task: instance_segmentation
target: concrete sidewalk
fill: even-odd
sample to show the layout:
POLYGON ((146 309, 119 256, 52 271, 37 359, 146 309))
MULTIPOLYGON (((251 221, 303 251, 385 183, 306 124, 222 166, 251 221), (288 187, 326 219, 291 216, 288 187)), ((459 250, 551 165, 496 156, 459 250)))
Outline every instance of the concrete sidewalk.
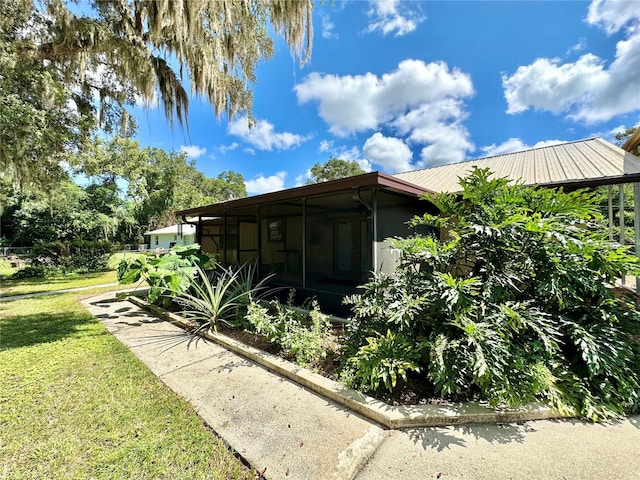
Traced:
POLYGON ((116 302, 114 292, 84 300, 84 305, 167 385, 190 402, 204 421, 255 468, 269 479, 356 479, 361 480, 410 479, 635 479, 640 478, 640 415, 610 425, 595 425, 574 421, 541 421, 511 424, 387 430, 213 343, 193 339, 177 327, 160 320, 128 302, 116 302))

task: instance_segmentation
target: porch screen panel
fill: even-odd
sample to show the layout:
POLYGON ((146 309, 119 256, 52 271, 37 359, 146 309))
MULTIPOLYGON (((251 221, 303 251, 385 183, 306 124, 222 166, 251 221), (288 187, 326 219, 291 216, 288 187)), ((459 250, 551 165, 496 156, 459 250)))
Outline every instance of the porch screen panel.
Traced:
POLYGON ((257 259, 258 247, 258 241, 257 237, 258 231, 256 222, 241 221, 239 224, 239 260, 241 264, 248 263, 246 262, 253 263, 257 259))
POLYGON ((340 272, 350 272, 353 268, 353 251, 355 247, 352 232, 352 227, 351 223, 340 222, 336 224, 337 234, 337 267, 340 272))
POLYGON ((226 228, 224 234, 224 247, 225 265, 238 265, 239 261, 238 254, 238 222, 237 218, 232 217, 227 219, 226 228))
MULTIPOLYGON (((306 227, 306 258, 307 286, 314 289, 341 294, 352 294, 356 286, 364 282, 371 268, 371 237, 370 230, 371 220, 365 207, 354 200, 351 192, 307 200, 306 227)), ((370 194, 362 191, 363 199, 370 204, 370 194)))
POLYGON ((274 204, 262 207, 260 213, 260 235, 259 258, 261 275, 273 274, 272 282, 295 287, 302 286, 303 263, 302 248, 303 243, 302 218, 302 205, 292 204, 274 204))
POLYGON ((204 224, 202 225, 201 244, 201 248, 203 252, 212 253, 212 254, 221 255, 221 246, 222 244, 221 225, 204 224))

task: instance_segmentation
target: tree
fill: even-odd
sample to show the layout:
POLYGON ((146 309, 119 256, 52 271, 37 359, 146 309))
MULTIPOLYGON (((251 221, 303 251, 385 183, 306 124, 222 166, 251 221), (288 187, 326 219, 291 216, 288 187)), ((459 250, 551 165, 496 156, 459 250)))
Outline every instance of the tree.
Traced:
POLYGON ((13 164, 17 176, 38 180, 38 173, 58 163, 57 156, 77 150, 95 126, 110 132, 130 133, 132 120, 125 108, 141 100, 148 106, 157 101, 162 104, 166 117, 172 125, 175 120, 188 127, 188 90, 207 99, 214 108, 216 115, 246 113, 251 117, 252 92, 249 85, 256 82, 255 67, 258 62, 273 56, 274 46, 270 33, 282 34, 295 55, 303 62, 310 58, 313 0, 212 0, 188 1, 93 0, 82 4, 72 0, 4 0, 0 29, 0 86, 3 99, 0 110, 3 143, 0 160, 3 166, 13 164))
POLYGON ((66 88, 56 71, 47 63, 21 53, 30 43, 25 36, 32 18, 30 2, 22 0, 6 0, 3 4, 3 11, 0 17, 0 167, 5 175, 9 175, 21 187, 50 185, 66 177, 59 163, 65 159, 65 153, 80 148, 83 138, 90 133, 93 117, 79 97, 66 88), (70 105, 74 101, 75 109, 70 105))
POLYGON ((366 173, 357 162, 352 160, 350 161, 331 157, 325 164, 316 163, 310 170, 310 176, 306 183, 309 184, 319 183, 361 174, 366 173))
POLYGON ((614 137, 618 146, 622 146, 627 140, 629 138, 640 128, 640 125, 633 127, 629 127, 616 133, 614 137))
POLYGON ((12 215, 13 235, 13 242, 19 245, 32 245, 39 242, 86 240, 113 240, 117 227, 116 219, 110 214, 89 208, 91 203, 100 203, 91 200, 91 191, 87 191, 70 180, 66 179, 60 182, 48 192, 35 192, 23 196, 12 215))
POLYGON ((168 152, 158 148, 141 148, 138 142, 127 138, 117 137, 106 143, 98 139, 87 153, 87 157, 80 162, 79 170, 98 183, 111 184, 124 183, 126 190, 123 195, 130 202, 129 210, 135 219, 139 229, 131 241, 148 229, 166 226, 176 222, 174 211, 246 196, 246 189, 243 176, 239 173, 230 171, 221 172, 216 178, 208 178, 196 168, 195 162, 189 161, 184 153, 168 152))

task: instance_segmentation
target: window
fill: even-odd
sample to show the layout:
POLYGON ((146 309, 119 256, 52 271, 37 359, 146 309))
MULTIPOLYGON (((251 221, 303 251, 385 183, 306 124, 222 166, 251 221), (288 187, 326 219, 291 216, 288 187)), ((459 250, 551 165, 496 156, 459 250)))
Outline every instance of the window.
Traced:
POLYGON ((157 234, 155 237, 155 245, 158 246, 159 244, 159 237, 157 234))
POLYGON ((282 219, 270 219, 268 223, 268 238, 269 242, 284 242, 284 223, 282 219))

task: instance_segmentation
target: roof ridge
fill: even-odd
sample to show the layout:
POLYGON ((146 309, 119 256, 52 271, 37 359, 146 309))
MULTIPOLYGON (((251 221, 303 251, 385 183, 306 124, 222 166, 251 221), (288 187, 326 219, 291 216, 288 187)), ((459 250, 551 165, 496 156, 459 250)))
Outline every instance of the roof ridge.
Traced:
POLYGON ((410 173, 428 170, 451 165, 457 165, 474 161, 480 161, 494 159, 496 158, 514 154, 550 148, 565 145, 596 140, 605 140, 600 137, 595 136, 582 139, 563 142, 556 144, 530 148, 502 154, 483 157, 471 158, 457 162, 447 163, 419 169, 410 170, 393 174, 395 176, 410 173))

